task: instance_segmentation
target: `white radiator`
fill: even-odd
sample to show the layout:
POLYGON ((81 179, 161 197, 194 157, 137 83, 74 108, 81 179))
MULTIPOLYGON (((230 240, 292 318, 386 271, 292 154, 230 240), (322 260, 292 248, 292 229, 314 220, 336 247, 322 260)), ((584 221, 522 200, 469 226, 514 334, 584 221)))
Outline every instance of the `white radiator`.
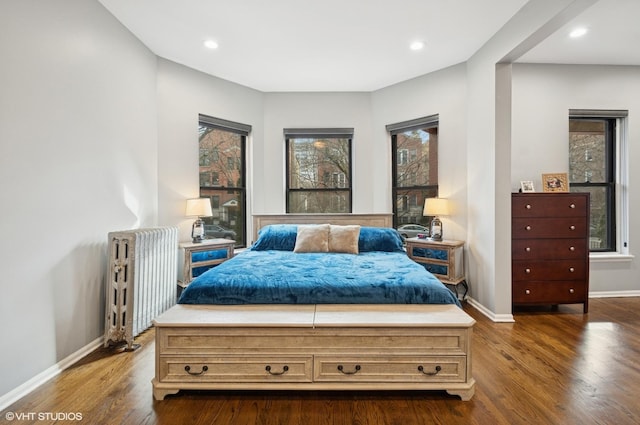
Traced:
POLYGON ((106 315, 104 345, 126 341, 128 351, 137 348, 133 343, 135 337, 151 326, 153 319, 176 303, 177 289, 177 262, 178 232, 177 227, 164 227, 112 232, 108 234, 108 264, 106 294, 106 315))

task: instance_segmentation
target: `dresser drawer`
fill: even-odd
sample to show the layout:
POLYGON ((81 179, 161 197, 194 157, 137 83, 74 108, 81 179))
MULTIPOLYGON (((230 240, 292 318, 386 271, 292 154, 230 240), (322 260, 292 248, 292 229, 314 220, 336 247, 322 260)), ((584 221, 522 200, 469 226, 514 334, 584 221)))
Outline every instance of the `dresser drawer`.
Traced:
POLYGON ((584 259, 588 252, 586 240, 582 238, 580 239, 514 239, 512 242, 512 258, 515 260, 540 259, 584 259))
POLYGON ((314 360, 314 381, 331 382, 466 382, 466 356, 426 356, 422 357, 404 356, 354 356, 316 356, 314 360))
POLYGON ((587 209, 587 197, 578 195, 562 194, 555 194, 553 195, 545 195, 541 196, 533 195, 513 196, 512 201, 512 217, 584 217, 587 209))
POLYGON ((312 382, 313 356, 275 356, 257 356, 253 357, 241 356, 199 357, 186 357, 160 356, 157 373, 160 382, 312 382))
POLYGON ((551 304, 572 303, 584 303, 587 296, 587 291, 585 283, 580 281, 562 281, 550 282, 532 281, 530 282, 513 282, 512 291, 512 300, 514 304, 545 303, 551 304))
POLYGON ((532 238, 577 238, 587 234, 587 222, 586 218, 570 217, 562 218, 512 218, 512 236, 515 239, 532 238))
POLYGON ((587 266, 583 258, 574 260, 514 260, 512 263, 512 278, 515 281, 528 280, 570 280, 585 279, 587 275, 587 266))

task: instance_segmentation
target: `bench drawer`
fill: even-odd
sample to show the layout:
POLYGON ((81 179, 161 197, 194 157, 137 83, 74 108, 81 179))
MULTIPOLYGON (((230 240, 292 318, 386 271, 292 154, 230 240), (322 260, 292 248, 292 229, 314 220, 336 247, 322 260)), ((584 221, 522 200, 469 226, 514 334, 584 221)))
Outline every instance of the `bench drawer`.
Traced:
POLYGON ((421 357, 409 356, 379 356, 366 357, 354 355, 355 356, 316 356, 314 362, 314 381, 333 382, 466 382, 466 356, 425 356, 421 357))
POLYGON ((161 357, 158 370, 159 382, 296 382, 312 382, 313 356, 277 356, 251 356, 189 357, 161 357))

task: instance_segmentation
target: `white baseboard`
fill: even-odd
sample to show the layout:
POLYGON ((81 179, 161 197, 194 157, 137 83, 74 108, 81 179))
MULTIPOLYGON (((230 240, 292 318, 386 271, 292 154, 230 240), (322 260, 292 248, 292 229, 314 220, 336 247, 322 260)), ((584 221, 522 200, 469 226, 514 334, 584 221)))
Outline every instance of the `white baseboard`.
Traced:
POLYGON ((640 291, 636 290, 630 290, 628 291, 596 291, 598 292, 591 291, 589 294, 589 298, 607 298, 630 297, 640 297, 640 291))
POLYGON ((483 305, 479 303, 474 299, 468 296, 467 302, 477 310, 494 322, 500 322, 511 323, 515 321, 515 320, 512 314, 496 314, 488 309, 483 305))
POLYGON ((105 337, 101 336, 88 344, 32 378, 23 384, 0 397, 0 412, 23 397, 27 395, 52 378, 56 376, 102 345, 105 337))
MULTIPOLYGON (((496 314, 488 309, 483 305, 479 303, 471 297, 466 297, 467 302, 477 310, 494 322, 516 322, 512 314, 496 314)), ((630 297, 640 297, 640 291, 634 290, 628 291, 609 291, 589 292, 589 298, 607 298, 630 297)))

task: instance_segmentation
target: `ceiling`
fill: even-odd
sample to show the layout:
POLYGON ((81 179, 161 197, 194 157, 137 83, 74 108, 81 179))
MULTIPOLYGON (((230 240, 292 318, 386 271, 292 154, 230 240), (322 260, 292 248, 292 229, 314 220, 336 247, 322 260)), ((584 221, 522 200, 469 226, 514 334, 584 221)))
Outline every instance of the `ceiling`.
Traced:
MULTIPOLYGON (((328 0, 316 1, 292 0, 180 0, 99 0, 113 15, 156 55, 206 73, 265 92, 284 91, 372 91, 466 61, 514 15, 528 0, 328 0), (416 51, 408 48, 413 41, 423 41, 426 47, 416 51), (218 49, 207 49, 203 44, 208 38, 218 43, 218 49)), ((640 65, 640 24, 640 0, 600 0, 584 12, 520 58, 520 62, 615 64, 640 65), (590 31, 580 40, 569 39, 567 33, 577 24, 586 26, 590 31)))

